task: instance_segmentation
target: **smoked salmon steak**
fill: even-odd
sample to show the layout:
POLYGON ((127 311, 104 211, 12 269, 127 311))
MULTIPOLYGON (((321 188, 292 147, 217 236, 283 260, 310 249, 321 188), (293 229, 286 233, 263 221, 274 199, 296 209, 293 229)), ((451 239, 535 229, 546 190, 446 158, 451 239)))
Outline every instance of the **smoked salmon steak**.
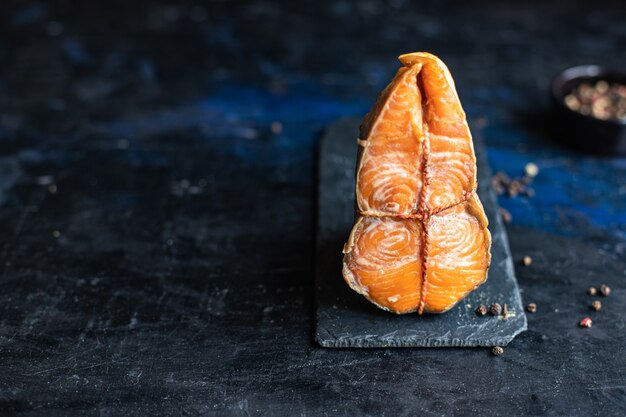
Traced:
POLYGON ((440 313, 447 311, 480 285, 486 281, 490 260, 491 235, 487 227, 488 221, 476 191, 477 186, 476 163, 472 138, 451 74, 443 62, 431 53, 417 52, 400 56, 401 67, 387 87, 382 92, 361 124, 356 173, 355 221, 343 251, 343 277, 351 288, 382 309, 399 314, 414 312, 440 313))

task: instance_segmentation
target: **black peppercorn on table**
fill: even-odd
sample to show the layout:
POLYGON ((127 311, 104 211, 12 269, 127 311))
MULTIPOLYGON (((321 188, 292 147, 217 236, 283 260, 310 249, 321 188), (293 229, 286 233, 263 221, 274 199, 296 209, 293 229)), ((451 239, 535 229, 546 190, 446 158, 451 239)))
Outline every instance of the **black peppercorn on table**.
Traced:
POLYGON ((626 60, 625 10, 619 2, 518 3, 445 1, 419 5, 403 0, 351 2, 228 2, 114 1, 102 2, 2 1, 0 12, 0 344, 0 415, 58 416, 77 415, 257 415, 410 416, 490 415, 625 416, 626 292, 626 161, 579 155, 553 142, 545 127, 549 79, 561 69, 584 62, 620 67, 626 60), (536 313, 527 313, 528 327, 495 357, 489 348, 333 350, 319 348, 313 341, 314 162, 316 141, 326 125, 343 116, 362 117, 397 68, 396 56, 414 50, 433 51, 449 65, 474 132, 485 138, 491 168, 518 177, 530 161, 538 165, 533 197, 500 195, 498 203, 512 214, 507 230, 523 302, 537 304, 536 313), (587 288, 604 284, 612 288, 609 297, 587 295, 587 288), (594 321, 591 329, 577 326, 586 315, 594 321), (603 302, 599 312, 588 307, 596 298, 603 302), (529 267, 520 263, 525 255, 533 258, 529 267))

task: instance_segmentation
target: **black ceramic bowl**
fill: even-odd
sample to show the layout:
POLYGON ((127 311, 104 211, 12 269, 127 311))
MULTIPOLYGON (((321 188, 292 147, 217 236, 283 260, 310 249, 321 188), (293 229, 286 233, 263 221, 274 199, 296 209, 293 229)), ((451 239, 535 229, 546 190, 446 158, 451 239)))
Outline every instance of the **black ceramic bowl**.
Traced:
POLYGON ((604 80, 610 83, 620 83, 626 85, 626 73, 613 70, 593 65, 586 65, 569 68, 560 73, 553 79, 551 87, 552 115, 552 128, 556 139, 565 145, 573 147, 583 152, 601 155, 626 155, 626 120, 602 120, 589 115, 584 115, 569 108, 565 105, 564 98, 573 91, 575 87, 584 82, 592 84, 600 80, 604 80))

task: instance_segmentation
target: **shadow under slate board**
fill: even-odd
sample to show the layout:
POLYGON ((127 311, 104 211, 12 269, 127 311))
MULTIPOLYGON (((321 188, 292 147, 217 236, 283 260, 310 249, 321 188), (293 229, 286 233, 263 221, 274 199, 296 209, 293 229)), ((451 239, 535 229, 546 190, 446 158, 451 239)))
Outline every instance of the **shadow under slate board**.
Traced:
POLYGON ((487 163, 483 141, 474 139, 477 158, 479 187, 478 193, 486 211, 493 240, 492 249, 492 261, 487 282, 481 286, 449 311, 443 314, 418 314, 397 315, 383 311, 349 288, 342 278, 342 248, 353 223, 353 211, 357 147, 356 140, 359 129, 359 120, 343 119, 330 126, 322 139, 319 157, 317 238, 316 255, 316 340, 322 347, 337 348, 423 347, 491 346, 508 344, 517 334, 527 329, 527 325, 505 230, 500 217, 495 195, 491 187, 491 174, 487 163), (509 311, 509 320, 491 316, 480 317, 475 314, 475 308, 480 304, 488 305, 495 302, 506 303, 509 311))

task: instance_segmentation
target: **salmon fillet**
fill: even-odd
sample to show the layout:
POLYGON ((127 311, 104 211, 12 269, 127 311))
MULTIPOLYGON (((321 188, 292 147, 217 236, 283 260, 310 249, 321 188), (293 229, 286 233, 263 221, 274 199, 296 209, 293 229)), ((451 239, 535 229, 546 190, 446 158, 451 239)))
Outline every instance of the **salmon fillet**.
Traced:
POLYGON ((450 73, 444 63, 433 55, 421 52, 402 55, 399 59, 403 65, 388 86, 382 91, 372 109, 365 117, 361 127, 356 177, 355 222, 344 250, 343 277, 349 285, 379 307, 399 314, 411 312, 445 312, 486 280, 490 259, 491 236, 487 228, 488 223, 476 191, 476 164, 471 134, 450 73))

